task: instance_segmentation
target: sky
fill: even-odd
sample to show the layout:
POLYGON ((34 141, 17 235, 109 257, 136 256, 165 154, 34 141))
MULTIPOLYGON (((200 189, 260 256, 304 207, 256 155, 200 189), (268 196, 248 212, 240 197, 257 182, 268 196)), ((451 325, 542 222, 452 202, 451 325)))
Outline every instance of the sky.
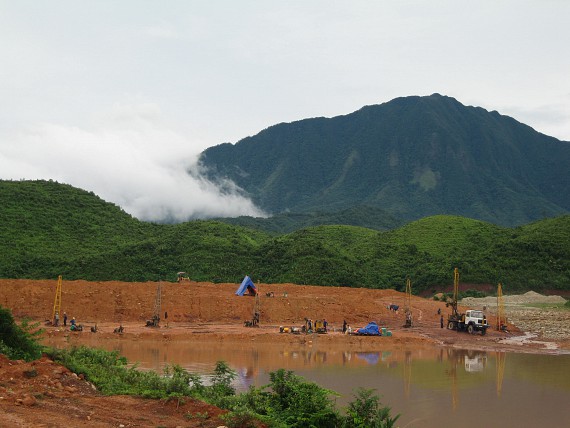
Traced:
POLYGON ((197 160, 202 150, 226 142, 235 143, 274 124, 314 117, 332 117, 351 113, 366 105, 381 104, 398 97, 438 93, 456 98, 458 102, 500 112, 560 140, 570 141, 570 2, 565 0, 397 1, 326 0, 280 1, 256 0, 161 1, 131 0, 0 1, 0 180, 49 179, 91 191, 141 220, 154 221, 246 215, 266 215, 229 183, 213 183, 204 178, 197 160))

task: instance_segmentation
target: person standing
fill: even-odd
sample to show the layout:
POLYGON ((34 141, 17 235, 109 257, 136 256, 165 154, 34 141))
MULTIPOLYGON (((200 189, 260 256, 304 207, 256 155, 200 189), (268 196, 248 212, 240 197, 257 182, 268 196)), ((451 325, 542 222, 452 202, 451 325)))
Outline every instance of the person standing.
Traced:
POLYGON ((56 327, 59 326, 59 322, 60 318, 59 316, 59 312, 56 311, 55 314, 54 324, 56 327))
POLYGON ((343 322, 342 332, 345 333, 346 333, 347 327, 347 323, 345 319, 343 322))
POLYGON ((66 326, 67 326, 67 320, 68 318, 66 312, 64 312, 63 317, 63 325, 66 326))
POLYGON ((440 320, 440 328, 443 328, 444 324, 444 320, 443 315, 441 315, 440 320))

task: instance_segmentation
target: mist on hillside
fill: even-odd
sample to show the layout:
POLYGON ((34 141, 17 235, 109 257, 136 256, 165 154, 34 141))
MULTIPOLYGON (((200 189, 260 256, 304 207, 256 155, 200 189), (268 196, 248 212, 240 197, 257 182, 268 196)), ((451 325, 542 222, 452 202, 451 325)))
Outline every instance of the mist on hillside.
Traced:
POLYGON ((163 222, 179 222, 197 218, 232 217, 243 215, 264 216, 263 212, 259 209, 230 181, 215 183, 203 177, 198 165, 199 145, 165 126, 152 106, 120 107, 110 116, 102 119, 98 125, 91 129, 63 126, 55 124, 42 124, 16 135, 3 135, 0 150, 0 179, 18 180, 23 179, 50 179, 93 192, 105 200, 116 204, 135 217, 141 220, 163 222))

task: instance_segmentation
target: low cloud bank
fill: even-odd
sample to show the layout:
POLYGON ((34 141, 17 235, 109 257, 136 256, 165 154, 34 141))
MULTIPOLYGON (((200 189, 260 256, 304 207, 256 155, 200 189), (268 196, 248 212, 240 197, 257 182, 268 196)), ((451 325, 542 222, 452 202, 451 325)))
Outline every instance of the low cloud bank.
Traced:
POLYGON ((51 179, 93 192, 108 202, 113 202, 138 219, 148 221, 172 221, 181 222, 196 218, 231 217, 242 215, 265 216, 232 182, 214 183, 204 178, 197 163, 200 150, 184 137, 162 125, 159 112, 153 105, 117 106, 92 130, 52 124, 43 124, 27 130, 0 136, 0 178, 16 180, 23 179, 51 179))

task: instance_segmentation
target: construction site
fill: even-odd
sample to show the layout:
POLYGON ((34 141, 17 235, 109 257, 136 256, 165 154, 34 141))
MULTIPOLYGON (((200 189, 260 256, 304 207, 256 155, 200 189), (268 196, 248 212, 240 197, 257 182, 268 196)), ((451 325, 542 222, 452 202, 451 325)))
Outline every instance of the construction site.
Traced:
MULTIPOLYGON (((444 354, 452 365, 443 378, 452 392, 451 399, 454 410, 460 401, 459 371, 479 372, 488 352, 496 354, 497 379, 502 379, 504 368, 504 352, 543 354, 568 354, 570 350, 570 312, 559 308, 566 300, 559 296, 545 296, 530 292, 521 295, 503 296, 501 283, 497 285, 497 296, 458 302, 459 274, 454 272, 451 297, 433 299, 414 296, 412 280, 406 281, 405 292, 286 284, 262 284, 246 276, 241 284, 196 282, 186 278, 175 282, 147 282, 143 283, 70 281, 60 278, 48 280, 0 280, 0 304, 10 309, 17 320, 29 319, 38 323, 43 329, 44 340, 49 343, 78 344, 110 349, 121 343, 124 349, 142 344, 168 343, 173 357, 186 355, 189 348, 203 347, 217 349, 217 344, 280 349, 283 358, 293 354, 301 357, 285 360, 259 356, 259 363, 275 370, 285 364, 292 370, 301 369, 327 356, 329 364, 343 364, 343 358, 392 354, 388 367, 400 360, 403 365, 404 398, 410 394, 412 355, 438 359, 444 354)), ((0 378, 7 379, 0 387, 0 426, 163 426, 218 427, 223 425, 222 410, 196 400, 175 403, 124 396, 104 397, 86 380, 45 358, 36 362, 12 362, 2 357, 0 361, 0 378), (205 418, 189 419, 188 415, 209 415, 205 418), (33 378, 25 373, 38 373, 33 378)), ((503 380, 497 382, 497 395, 503 380)))
MULTIPOLYGON (((60 278, 52 280, 0 280, 0 304, 11 309, 16 319, 28 318, 44 325, 47 335, 82 334, 94 333, 102 340, 120 333, 124 339, 159 336, 172 340, 190 338, 195 341, 220 336, 227 340, 241 340, 246 337, 259 341, 301 343, 306 340, 307 320, 326 322, 326 334, 321 335, 320 341, 374 349, 385 345, 386 340, 399 345, 437 344, 467 348, 494 349, 511 347, 519 351, 529 350, 535 352, 570 349, 569 312, 552 309, 552 314, 545 304, 566 302, 559 296, 543 296, 531 292, 518 297, 521 303, 513 305, 509 296, 502 297, 502 288, 498 285, 499 296, 482 299, 470 299, 467 306, 451 297, 443 301, 415 296, 412 292, 413 283, 408 281, 405 293, 389 290, 357 289, 333 287, 254 283, 254 293, 250 286, 239 296, 240 285, 232 283, 176 282, 149 282, 143 283, 68 281, 60 278), (390 337, 360 338, 356 331, 366 326, 373 321, 379 328, 392 333, 390 337), (523 344, 509 345, 508 339, 532 332, 535 340, 523 344), (484 317, 485 327, 465 323, 465 312, 484 317), (72 332, 70 322, 73 318, 82 331, 72 332), (63 325, 63 312, 68 317, 67 326, 63 325), (344 334, 347 325, 354 334, 344 334), (56 313, 59 317, 58 327, 54 325, 56 313), (285 332, 305 332, 305 334, 282 334, 285 332), (532 308, 531 304, 540 304, 540 308, 532 308)), ((459 280, 455 277, 455 297, 459 280)))

